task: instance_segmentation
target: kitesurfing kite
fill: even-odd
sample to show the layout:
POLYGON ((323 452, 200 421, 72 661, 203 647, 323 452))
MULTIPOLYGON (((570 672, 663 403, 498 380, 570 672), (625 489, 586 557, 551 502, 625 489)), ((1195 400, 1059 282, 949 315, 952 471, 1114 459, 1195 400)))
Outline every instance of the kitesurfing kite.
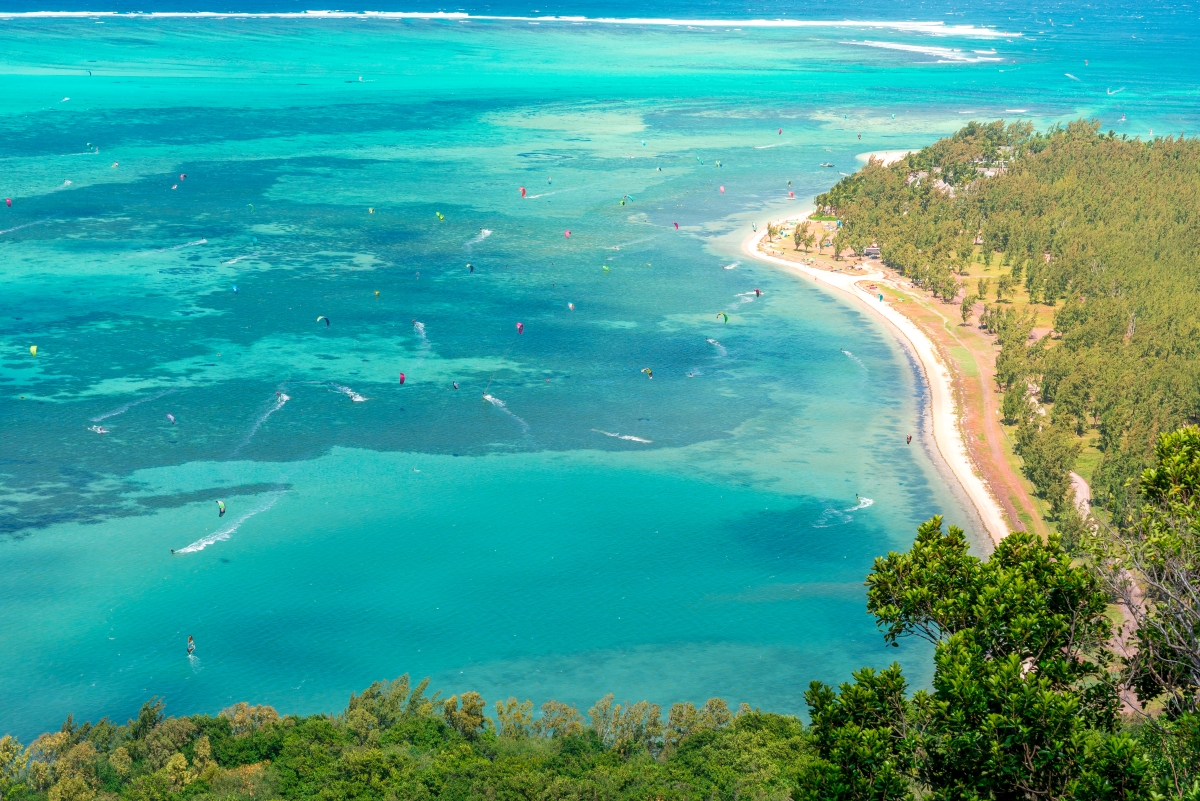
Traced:
POLYGON ((679 224, 676 222, 674 222, 674 224, 675 230, 679 230, 679 224))
POLYGON ((10 198, 6 198, 6 203, 8 207, 12 207, 12 199, 10 198))
POLYGON ((727 313, 723 312, 719 312, 716 316, 718 318, 723 318, 724 324, 728 324, 728 317, 727 313))
POLYGON ((37 354, 38 346, 34 345, 30 347, 30 351, 31 355, 36 356, 37 354))
POLYGON ((566 230, 565 232, 564 230, 564 238, 569 239, 571 235, 571 231, 570 230, 566 230))
POLYGON ((653 379, 653 374, 651 368, 644 368, 640 371, 647 375, 648 379, 653 379))
POLYGON ((166 413, 166 418, 174 425, 176 421, 175 417, 170 413, 166 413))
POLYGON ((445 218, 443 214, 439 212, 435 212, 436 215, 439 220, 440 221, 444 221, 445 218))
POLYGON ((330 319, 325 316, 319 316, 316 321, 318 322, 325 321, 327 328, 330 326, 330 319))
POLYGON ((526 196, 526 188, 523 186, 519 187, 521 196, 523 198, 527 197, 526 196))
POLYGON ((219 509, 219 517, 223 517, 226 512, 225 504, 221 500, 217 500, 216 503, 219 509))
POLYGON ((519 334, 523 334, 524 327, 522 322, 517 322, 516 325, 516 329, 518 333, 519 334))
POLYGON ((405 373, 401 372, 399 374, 399 381, 400 385, 404 385, 406 378, 405 373))

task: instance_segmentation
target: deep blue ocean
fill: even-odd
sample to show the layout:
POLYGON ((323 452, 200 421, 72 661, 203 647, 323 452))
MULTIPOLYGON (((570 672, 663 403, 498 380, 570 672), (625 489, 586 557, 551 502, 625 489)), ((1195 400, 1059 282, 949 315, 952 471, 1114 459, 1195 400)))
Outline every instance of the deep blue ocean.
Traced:
POLYGON ((937 512, 984 536, 928 444, 923 379, 888 329, 856 307, 740 251, 756 225, 803 210, 867 152, 921 147, 973 120, 1026 119, 1041 127, 1084 117, 1134 137, 1196 131, 1198 121, 1197 12, 1193 5, 833 2, 760 4, 504 3, 438 7, 383 3, 346 11, 467 12, 467 19, 305 14, 298 3, 25 3, 0 1, 0 195, 0 338, 0 729, 27 737, 74 716, 123 720, 154 694, 174 713, 213 712, 239 699, 294 712, 335 711, 371 681, 408 672, 446 691, 589 704, 605 693, 666 704, 714 697, 800 714, 809 680, 845 681, 854 668, 900 660, 915 686, 928 682, 930 650, 914 643, 888 650, 866 610, 863 580, 876 556, 909 546, 917 524, 937 512), (254 12, 258 16, 44 15, 45 11, 254 12), (617 20, 546 20, 551 13, 617 20))

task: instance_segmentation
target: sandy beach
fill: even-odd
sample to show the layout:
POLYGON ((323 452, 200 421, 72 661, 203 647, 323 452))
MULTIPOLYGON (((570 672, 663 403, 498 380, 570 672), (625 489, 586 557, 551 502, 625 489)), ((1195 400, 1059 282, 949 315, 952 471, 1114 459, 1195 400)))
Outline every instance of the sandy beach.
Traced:
MULTIPOLYGON (((997 543, 1010 531, 1004 512, 984 480, 977 474, 967 450, 959 424, 959 411, 956 406, 952 378, 932 342, 912 321, 867 290, 864 285, 884 280, 888 277, 880 270, 870 267, 852 272, 837 272, 810 266, 764 253, 759 246, 766 235, 766 226, 743 242, 743 251, 753 258, 772 263, 808 277, 847 295, 880 316, 896 331, 901 342, 907 346, 920 363, 930 390, 932 429, 935 446, 979 515, 993 543, 997 543)), ((779 225, 807 219, 809 212, 773 222, 779 225)))
POLYGON ((919 151, 914 149, 910 150, 895 150, 868 152, 855 155, 856 160, 866 165, 872 157, 882 161, 883 166, 889 166, 899 161, 909 154, 919 151))

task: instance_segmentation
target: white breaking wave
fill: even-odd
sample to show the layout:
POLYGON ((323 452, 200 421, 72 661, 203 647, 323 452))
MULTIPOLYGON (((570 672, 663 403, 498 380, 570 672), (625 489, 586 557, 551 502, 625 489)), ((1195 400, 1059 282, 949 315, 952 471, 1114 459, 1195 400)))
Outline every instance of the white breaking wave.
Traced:
POLYGON ((790 144, 790 140, 772 144, 759 146, 754 146, 753 150, 754 149, 769 149, 790 144))
POLYGON ((653 442, 647 439, 641 438, 631 435, 624 435, 617 433, 604 431, 602 430, 593 428, 591 430, 609 437, 616 438, 628 441, 650 444, 653 442))
POLYGON ((116 409, 91 418, 91 422, 99 422, 106 419, 123 414, 133 407, 148 402, 158 399, 175 391, 173 390, 165 390, 152 396, 129 402, 116 409))
POLYGON ((987 55, 979 55, 956 48, 921 45, 914 45, 892 42, 868 40, 851 40, 839 42, 843 44, 909 52, 935 56, 943 63, 966 63, 1001 62, 1003 58, 987 55))
POLYGON ((198 552, 217 542, 229 539, 232 534, 236 532, 245 521, 252 517, 273 507, 283 493, 271 493, 264 502, 244 513, 242 515, 211 534, 199 539, 185 547, 174 551, 175 554, 193 553, 198 552))
POLYGON ((414 330, 422 341, 427 344, 428 342, 425 331, 425 327, 423 323, 418 321, 414 321, 413 326, 414 330))
POLYGON ((354 402, 364 402, 370 399, 361 395, 348 387, 336 384, 331 385, 338 392, 347 396, 354 402))
POLYGON ((1064 73, 1065 76, 1073 80, 1078 82, 1082 82, 1081 79, 1080 79, 1072 74, 1068 73, 1064 73))
POLYGON ((736 268, 741 265, 741 261, 736 261, 726 265, 722 265, 723 269, 728 270, 732 270, 736 268))
POLYGON ((489 394, 482 395, 484 399, 513 419, 521 425, 524 433, 528 433, 529 426, 527 422, 507 408, 505 402, 489 394))
POLYGON ((259 254, 257 251, 256 253, 241 255, 227 261, 222 262, 223 265, 231 265, 236 263, 241 260, 258 256, 259 254))
POLYGON ((718 341, 712 338, 706 338, 706 342, 714 346, 717 350, 719 356, 723 357, 727 356, 727 351, 725 347, 718 341))
POLYGON ((942 21, 828 20, 633 18, 569 16, 537 16, 470 15, 462 12, 404 12, 308 10, 303 12, 139 12, 35 11, 3 14, 4 18, 64 18, 133 17, 141 19, 166 18, 240 18, 327 19, 337 18, 356 19, 401 19, 461 21, 466 20, 581 23, 617 25, 644 25, 731 28, 800 28, 841 27, 854 28, 871 27, 944 36, 956 36, 986 38, 1019 37, 1023 34, 970 25, 947 25, 942 21))

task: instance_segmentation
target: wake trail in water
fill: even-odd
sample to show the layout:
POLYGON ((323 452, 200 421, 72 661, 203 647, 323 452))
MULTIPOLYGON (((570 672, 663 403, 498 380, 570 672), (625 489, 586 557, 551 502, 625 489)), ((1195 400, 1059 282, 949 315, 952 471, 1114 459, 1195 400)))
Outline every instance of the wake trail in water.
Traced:
POLYGON ((282 392, 277 392, 276 400, 274 404, 257 418, 246 436, 232 454, 236 454, 250 442, 253 437, 270 416, 283 407, 291 398, 286 394, 282 392))
POLYGON ((768 145, 756 146, 752 149, 770 149, 781 146, 787 145, 791 143, 790 141, 781 142, 768 145))
MULTIPOLYGON (((735 296, 739 299, 737 305, 753 302, 756 300, 757 296, 752 290, 751 292, 740 293, 735 296)), ((729 308, 735 308, 733 305, 729 308)))
POLYGON ((349 397, 354 402, 364 402, 370 399, 361 395, 348 387, 334 383, 331 385, 334 390, 349 397))
POLYGON ((484 393, 483 398, 495 407, 503 412, 521 425, 523 433, 528 433, 530 427, 526 421, 507 408, 505 402, 489 394, 484 393))
POLYGON ((493 231, 485 228, 481 228, 479 234, 473 239, 465 243, 464 247, 469 250, 472 246, 483 241, 491 235, 492 235, 493 231))
POLYGON ((230 265, 235 264, 241 260, 248 258, 256 257, 261 254, 257 252, 249 254, 247 254, 235 257, 227 261, 220 262, 223 265, 230 265))
POLYGON ((727 350, 720 342, 712 338, 706 338, 706 342, 707 342, 716 348, 718 354, 721 358, 727 356, 727 350))
POLYGON ((91 422, 99 422, 108 418, 121 415, 134 407, 144 403, 156 400, 167 395, 172 394, 175 390, 172 389, 163 391, 154 395, 127 403, 120 407, 92 418, 90 418, 91 422))
POLYGON ((859 500, 858 504, 845 510, 847 512, 857 511, 872 506, 874 502, 873 499, 862 497, 859 500))
POLYGON ((649 444, 654 441, 630 435, 623 435, 619 433, 603 431, 602 429, 590 429, 596 433, 600 433, 606 436, 623 440, 649 444))
POLYGON ((733 270, 737 268, 737 267, 741 265, 741 261, 736 261, 726 265, 722 265, 722 268, 726 270, 733 270))
POLYGON ((160 253, 178 250, 184 248, 198 245, 207 244, 207 238, 203 238, 201 239, 170 247, 157 249, 151 252, 160 253))
POLYGON ((856 363, 865 371, 867 370, 864 364, 851 352, 842 348, 841 352, 852 360, 856 363))
POLYGON ((54 218, 52 217, 48 217, 43 219, 19 225, 8 229, 0 230, 0 235, 6 234, 44 223, 54 218))
POLYGON ((261 503, 227 524, 213 533, 199 539, 185 547, 174 551, 175 554, 195 553, 203 550, 214 543, 229 539, 249 518, 271 509, 284 493, 272 493, 261 503))

